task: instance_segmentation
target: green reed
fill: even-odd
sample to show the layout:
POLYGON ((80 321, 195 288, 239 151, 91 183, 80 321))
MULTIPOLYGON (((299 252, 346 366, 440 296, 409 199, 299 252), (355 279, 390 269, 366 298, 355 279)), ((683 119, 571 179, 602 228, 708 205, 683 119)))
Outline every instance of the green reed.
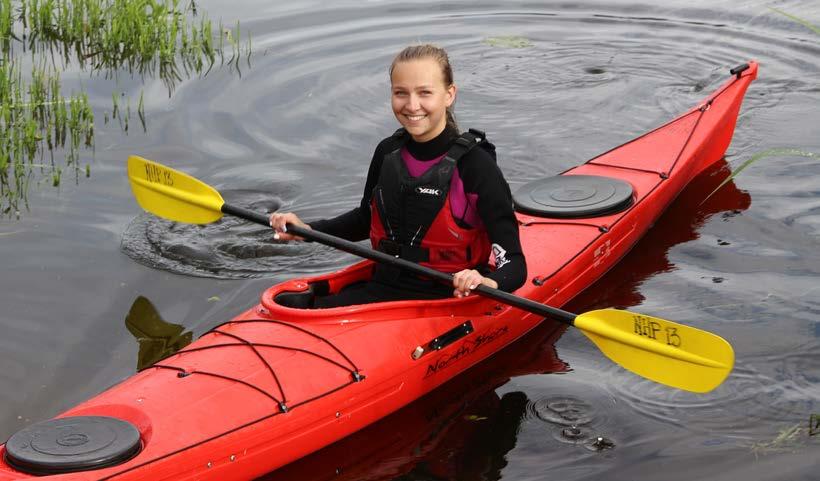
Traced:
MULTIPOLYGON (((21 43, 34 53, 56 54, 77 62, 80 66, 111 75, 122 69, 134 74, 159 77, 172 90, 176 83, 194 74, 203 74, 210 70, 216 62, 226 63, 222 40, 224 30, 220 22, 216 29, 206 14, 198 14, 194 2, 182 6, 179 0, 20 0, 21 9, 19 19, 26 32, 21 43), (220 39, 219 49, 215 44, 215 35, 220 39)), ((228 43, 232 52, 228 63, 238 68, 242 50, 238 31, 230 36, 237 39, 228 43)))
MULTIPOLYGON (((11 50, 12 30, 14 22, 11 3, 11 0, 0 0, 0 52, 7 52, 11 50)), ((5 53, 1 58, 3 59, 3 63, 5 63, 5 53)))
POLYGON ((701 204, 705 202, 720 189, 731 181, 744 170, 758 161, 765 158, 774 157, 797 157, 820 158, 820 154, 802 151, 794 148, 773 148, 753 154, 750 158, 746 160, 733 170, 730 176, 725 179, 711 192, 701 202, 701 204))
POLYGON ((494 37, 489 37, 484 39, 482 42, 492 47, 508 48, 513 49, 533 47, 533 45, 527 38, 518 36, 498 36, 494 37))
POLYGON ((783 428, 771 441, 765 441, 755 442, 748 445, 757 460, 762 455, 787 452, 794 452, 808 444, 810 433, 810 429, 796 424, 783 428))
POLYGON ((59 185, 63 169, 54 161, 53 150, 57 148, 65 148, 66 155, 64 165, 79 175, 79 149, 93 146, 94 117, 85 93, 73 94, 67 98, 62 95, 60 89, 60 72, 49 65, 39 65, 32 69, 30 80, 26 81, 19 62, 13 59, 4 59, 0 74, 0 211, 7 214, 17 209, 17 200, 25 200, 31 172, 35 167, 50 176, 52 185, 59 185), (52 153, 47 163, 43 161, 45 149, 52 153))
MULTIPOLYGON (((241 42, 238 22, 234 31, 212 23, 205 14, 199 13, 193 1, 184 4, 177 0, 0 0, 0 213, 17 213, 20 200, 26 203, 26 191, 36 169, 55 186, 60 185, 65 170, 72 172, 77 182, 82 173, 90 177, 90 163, 81 168, 80 150, 94 147, 94 114, 85 91, 62 94, 60 72, 73 65, 92 74, 99 73, 115 81, 121 73, 161 79, 170 95, 178 82, 196 75, 204 76, 216 65, 227 65, 240 75, 240 61, 244 57, 250 67, 251 38, 244 47, 241 42), (64 151, 64 158, 55 161, 55 150, 64 151)), ((131 116, 131 100, 112 95, 112 116, 127 133, 131 116)), ((147 131, 142 92, 136 109, 142 129, 147 131)), ((107 124, 108 112, 103 116, 107 124)))
POLYGON ((794 21, 806 27, 811 30, 816 34, 820 35, 820 28, 812 24, 806 20, 773 7, 768 7, 769 9, 794 21))

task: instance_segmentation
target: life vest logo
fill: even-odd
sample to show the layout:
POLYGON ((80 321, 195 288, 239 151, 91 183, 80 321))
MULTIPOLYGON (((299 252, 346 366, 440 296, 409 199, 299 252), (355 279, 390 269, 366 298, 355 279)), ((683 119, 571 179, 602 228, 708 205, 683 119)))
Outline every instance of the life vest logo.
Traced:
POLYGON ((498 269, 512 261, 506 257, 507 251, 503 247, 498 244, 494 243, 492 246, 492 252, 494 257, 496 269, 498 269))
POLYGON ((423 187, 419 186, 421 187, 416 187, 415 192, 419 194, 428 195, 439 196, 441 195, 441 191, 442 190, 429 187, 423 187))

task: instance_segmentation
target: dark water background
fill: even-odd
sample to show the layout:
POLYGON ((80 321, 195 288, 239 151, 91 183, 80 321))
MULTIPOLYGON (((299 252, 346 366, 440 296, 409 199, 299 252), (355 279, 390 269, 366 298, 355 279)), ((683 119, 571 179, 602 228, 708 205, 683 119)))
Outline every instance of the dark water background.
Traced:
MULTIPOLYGON (((200 9, 254 34, 252 64, 240 77, 224 68, 185 82, 169 98, 160 81, 145 80, 146 133, 98 123, 91 178, 52 189, 47 180, 33 187, 21 219, 0 219, 0 440, 33 422, 49 418, 135 372, 140 347, 124 321, 136 300, 148 298, 162 318, 198 335, 255 303, 264 287, 291 276, 340 268, 355 259, 319 245, 272 245, 268 230, 229 219, 207 227, 172 225, 141 213, 132 199, 125 172, 126 157, 134 153, 181 169, 217 187, 229 201, 262 210, 293 209, 308 219, 340 213, 357 203, 373 146, 397 126, 389 110, 387 66, 395 53, 410 42, 436 42, 449 50, 460 89, 456 108, 461 125, 486 129, 498 147, 500 165, 513 189, 531 179, 559 172, 642 133, 688 109, 727 78, 729 68, 751 58, 761 62, 760 77, 749 89, 726 161, 735 168, 758 152, 781 147, 820 154, 820 35, 768 8, 779 8, 820 26, 820 6, 793 1, 594 2, 274 2, 244 0, 199 2, 200 9), (525 48, 507 46, 508 37, 523 37, 525 48)), ((556 342, 550 326, 540 329, 479 371, 335 450, 362 453, 361 446, 401 430, 402 420, 425 410, 430 428, 404 439, 401 449, 360 458, 323 452, 298 466, 273 478, 447 480, 716 479, 819 479, 820 436, 809 436, 809 417, 820 412, 820 157, 780 156, 758 160, 717 196, 700 202, 729 171, 724 163, 686 192, 637 248, 604 279, 571 303, 576 312, 603 306, 619 306, 708 329, 729 339, 737 354, 736 370, 722 387, 702 396, 653 385, 611 364, 578 332, 568 331, 556 342), (615 448, 596 452, 573 440, 568 428, 614 441, 615 448), (548 375, 561 361, 568 364, 570 372, 548 375)), ((104 78, 80 76, 98 113, 110 109, 110 85, 104 78)), ((119 87, 138 98, 141 81, 122 75, 119 87)))

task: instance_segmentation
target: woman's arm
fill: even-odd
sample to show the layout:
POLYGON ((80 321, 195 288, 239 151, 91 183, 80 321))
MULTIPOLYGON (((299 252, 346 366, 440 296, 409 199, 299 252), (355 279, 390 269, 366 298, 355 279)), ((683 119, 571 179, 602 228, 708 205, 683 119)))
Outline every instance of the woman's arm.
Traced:
POLYGON ((466 192, 477 194, 477 209, 488 234, 496 264, 496 270, 484 276, 496 282, 499 289, 508 292, 514 291, 525 283, 527 275, 526 264, 519 236, 518 222, 513 210, 512 197, 509 186, 492 157, 479 147, 473 149, 459 161, 458 169, 466 192))

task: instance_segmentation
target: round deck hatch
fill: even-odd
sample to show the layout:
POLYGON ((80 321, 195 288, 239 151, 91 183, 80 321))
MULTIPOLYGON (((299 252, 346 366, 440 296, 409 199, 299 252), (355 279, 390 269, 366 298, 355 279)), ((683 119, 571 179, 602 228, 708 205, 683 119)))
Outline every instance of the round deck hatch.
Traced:
POLYGON ((600 176, 582 175, 560 175, 530 182, 521 187, 513 197, 516 210, 530 215, 565 218, 601 216, 615 213, 625 209, 633 203, 633 187, 623 180, 600 176))
POLYGON ((21 471, 33 474, 56 474, 97 469, 113 466, 128 460, 138 453, 141 447, 139 431, 130 423, 116 418, 100 416, 77 416, 49 420, 29 426, 11 436, 6 444, 5 458, 8 464, 21 471))

